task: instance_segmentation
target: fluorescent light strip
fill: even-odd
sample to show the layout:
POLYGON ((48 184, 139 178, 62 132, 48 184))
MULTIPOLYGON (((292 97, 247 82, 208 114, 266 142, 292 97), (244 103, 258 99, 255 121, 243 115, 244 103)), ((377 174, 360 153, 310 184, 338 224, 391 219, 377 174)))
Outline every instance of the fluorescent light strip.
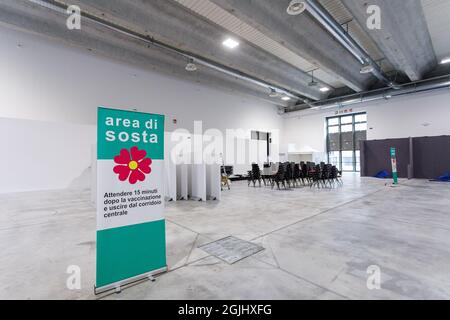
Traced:
POLYGON ((445 64, 450 63, 450 57, 448 57, 443 59, 442 59, 440 63, 441 64, 445 64))

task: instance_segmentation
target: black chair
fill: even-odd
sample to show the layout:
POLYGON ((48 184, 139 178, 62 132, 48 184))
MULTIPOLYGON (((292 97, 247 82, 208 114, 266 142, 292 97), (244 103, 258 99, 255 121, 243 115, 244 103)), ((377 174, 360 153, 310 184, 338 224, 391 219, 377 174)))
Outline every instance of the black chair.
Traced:
POLYGON ((307 164, 303 162, 301 164, 301 176, 302 182, 304 186, 306 185, 305 180, 309 185, 308 169, 307 164))
POLYGON ((321 167, 320 165, 316 165, 314 168, 314 169, 309 170, 308 177, 309 175, 310 184, 310 188, 312 188, 316 184, 319 189, 320 187, 322 176, 322 172, 321 167))
POLYGON ((299 164, 294 164, 293 175, 293 179, 295 185, 300 186, 300 181, 302 177, 301 169, 299 164))
POLYGON ((264 168, 261 176, 264 184, 264 186, 270 185, 271 184, 271 180, 273 175, 271 171, 272 165, 272 163, 265 163, 263 168, 264 168), (266 172, 269 171, 270 173, 266 172))
POLYGON ((293 178, 293 172, 292 165, 290 162, 286 162, 285 165, 286 170, 285 173, 285 179, 286 187, 287 185, 290 189, 293 184, 292 180, 293 178))
POLYGON ((280 185, 283 185, 286 190, 285 178, 286 170, 286 164, 282 163, 280 163, 278 168, 278 172, 272 177, 271 182, 272 190, 274 187, 276 183, 278 189, 280 189, 280 185))
POLYGON ((327 187, 328 183, 331 189, 332 186, 332 178, 331 180, 332 175, 331 168, 332 170, 332 165, 328 164, 324 164, 321 170, 321 178, 323 186, 326 187, 327 187))
POLYGON ((259 183, 260 188, 261 187, 261 183, 262 177, 260 169, 258 164, 252 164, 252 171, 248 171, 248 187, 252 181, 254 187, 256 187, 256 181, 260 182, 259 183))
POLYGON ((342 174, 337 168, 336 166, 332 166, 331 169, 331 178, 334 184, 334 182, 336 182, 340 185, 342 186, 343 184, 342 179, 341 181, 342 174))

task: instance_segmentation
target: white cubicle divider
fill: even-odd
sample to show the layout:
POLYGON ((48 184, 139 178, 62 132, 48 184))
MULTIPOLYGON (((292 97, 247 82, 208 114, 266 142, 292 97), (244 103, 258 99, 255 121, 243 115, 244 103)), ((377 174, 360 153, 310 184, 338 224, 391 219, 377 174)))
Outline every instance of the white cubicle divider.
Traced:
POLYGON ((173 143, 171 139, 170 133, 165 132, 165 138, 164 161, 164 185, 165 197, 166 201, 177 201, 177 183, 176 168, 176 164, 173 160, 171 156, 172 151, 173 147, 173 143))
POLYGON ((206 165, 206 195, 208 200, 218 200, 218 202, 221 198, 221 178, 220 165, 216 164, 212 164, 210 165, 206 165))
POLYGON ((166 159, 164 163, 165 167, 164 169, 165 173, 164 185, 165 191, 165 197, 166 201, 176 201, 177 199, 177 180, 176 165, 171 161, 166 159))
POLYGON ((179 200, 188 200, 188 169, 188 165, 184 164, 181 164, 176 166, 176 171, 177 199, 179 200))
POLYGON ((188 172, 188 178, 189 182, 188 187, 189 198, 193 200, 203 201, 207 201, 206 192, 206 164, 193 164, 187 167, 189 168, 188 172))
POLYGON ((95 144, 91 146, 91 201, 95 206, 97 203, 97 145, 95 144))

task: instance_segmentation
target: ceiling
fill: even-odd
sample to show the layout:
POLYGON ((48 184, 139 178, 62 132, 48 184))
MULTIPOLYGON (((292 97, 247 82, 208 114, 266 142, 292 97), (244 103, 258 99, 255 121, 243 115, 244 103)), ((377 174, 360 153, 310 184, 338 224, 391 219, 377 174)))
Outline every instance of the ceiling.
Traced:
POLYGON ((315 70, 315 77, 336 88, 344 86, 340 81, 331 75, 319 69, 314 65, 299 55, 293 52, 278 42, 265 35, 265 34, 231 14, 217 5, 207 0, 175 0, 182 5, 204 17, 210 21, 219 25, 233 34, 237 35, 262 49, 275 55, 283 60, 304 71, 308 72, 315 70))
POLYGON ((450 29, 450 0, 422 0, 423 10, 424 8, 424 14, 427 22, 428 28, 432 41, 434 50, 436 55, 439 60, 442 60, 442 58, 450 56, 450 37, 449 33, 450 29))
MULTIPOLYGON (((297 16, 291 16, 285 12, 291 0, 151 0, 147 1, 137 0, 124 1, 116 0, 1 0, 0 5, 0 22, 3 26, 16 28, 84 49, 88 49, 92 53, 138 65, 143 68, 171 74, 180 78, 259 98, 279 106, 286 106, 324 99, 354 92, 360 92, 384 85, 373 74, 360 74, 361 64, 308 10, 297 16), (84 15, 80 32, 68 30, 65 25, 67 16, 63 10, 69 5, 79 5, 84 15), (231 51, 221 44, 229 36, 239 41, 239 47, 231 51), (269 98, 270 88, 291 96, 291 101, 281 101, 281 95, 269 98), (192 56, 198 66, 196 72, 187 72, 184 67, 192 56), (318 84, 311 87, 312 72, 318 84), (156 41, 160 45, 156 47, 152 41, 156 41), (330 88, 325 93, 321 88, 330 88)), ((366 26, 367 12, 367 0, 316 0, 330 14, 379 66, 382 73, 400 83, 425 79, 443 68, 438 62, 450 55, 450 0, 417 0, 399 1, 371 0, 381 8, 382 30, 368 30, 366 26)))

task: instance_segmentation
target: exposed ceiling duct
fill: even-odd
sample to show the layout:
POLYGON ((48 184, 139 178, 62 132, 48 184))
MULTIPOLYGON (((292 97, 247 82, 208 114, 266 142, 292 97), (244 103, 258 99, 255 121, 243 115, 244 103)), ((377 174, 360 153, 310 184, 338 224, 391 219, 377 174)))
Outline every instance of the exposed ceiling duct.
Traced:
POLYGON ((307 11, 322 25, 352 54, 354 55, 361 64, 364 70, 368 70, 384 83, 392 88, 397 88, 398 86, 395 82, 391 81, 384 73, 380 67, 363 48, 359 45, 327 11, 317 0, 305 0, 304 2, 307 11))
MULTIPOLYGON (((301 101, 309 106, 310 100, 305 97, 301 96, 286 89, 247 74, 236 69, 228 67, 224 65, 203 57, 184 50, 179 49, 175 47, 128 29, 120 25, 115 24, 107 20, 84 11, 80 11, 83 18, 114 31, 144 42, 145 44, 153 46, 171 53, 177 54, 177 55, 189 62, 187 67, 192 73, 193 65, 200 65, 209 68, 227 75, 253 84, 267 89, 268 96, 276 92, 278 96, 288 97, 293 101, 301 101)), ((26 0, 54 11, 64 14, 69 6, 58 1, 50 0, 26 0)))
POLYGON ((413 82, 407 84, 399 85, 397 89, 389 88, 380 89, 354 94, 336 98, 299 105, 291 108, 284 108, 287 113, 308 109, 317 110, 324 110, 339 107, 344 107, 383 99, 387 100, 396 97, 441 89, 450 88, 450 75, 448 75, 430 79, 413 82))

